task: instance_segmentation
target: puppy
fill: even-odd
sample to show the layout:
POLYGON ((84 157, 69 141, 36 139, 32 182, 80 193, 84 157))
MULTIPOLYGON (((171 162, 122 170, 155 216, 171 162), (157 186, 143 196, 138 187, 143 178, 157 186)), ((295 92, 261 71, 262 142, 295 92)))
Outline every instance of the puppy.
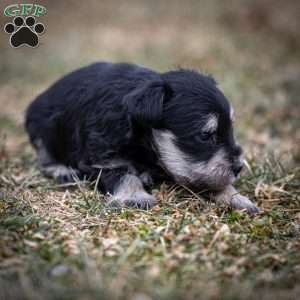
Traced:
POLYGON ((218 204, 224 203, 236 209, 245 210, 252 214, 260 211, 248 198, 239 194, 232 185, 242 168, 243 164, 241 147, 236 144, 233 133, 233 109, 212 78, 191 70, 181 69, 164 73, 159 73, 141 66, 123 63, 116 64, 101 62, 77 70, 65 76, 36 98, 26 112, 26 126, 31 142, 36 149, 40 166, 45 175, 55 178, 60 182, 66 182, 83 177, 93 180, 98 179, 100 190, 110 195, 110 201, 116 204, 144 208, 149 208, 156 204, 156 199, 143 188, 147 186, 164 181, 171 181, 205 192, 213 197, 218 204))

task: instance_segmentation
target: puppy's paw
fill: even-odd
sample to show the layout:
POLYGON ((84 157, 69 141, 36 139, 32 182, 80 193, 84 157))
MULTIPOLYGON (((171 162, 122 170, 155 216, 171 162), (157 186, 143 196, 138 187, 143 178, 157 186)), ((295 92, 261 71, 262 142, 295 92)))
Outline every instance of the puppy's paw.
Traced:
POLYGON ((136 194, 138 195, 133 195, 133 197, 126 199, 123 202, 126 207, 131 207, 136 208, 143 209, 147 210, 152 208, 157 202, 154 196, 150 195, 142 195, 136 194))
POLYGON ((42 171, 46 176, 54 178, 58 183, 62 184, 66 183, 75 182, 76 178, 79 178, 79 171, 68 167, 64 165, 56 164, 57 165, 52 165, 45 167, 43 167, 42 171))
POLYGON ((254 215, 260 213, 261 211, 255 204, 246 197, 242 195, 238 192, 236 190, 233 186, 230 185, 225 189, 221 192, 216 195, 215 196, 215 200, 217 204, 225 204, 237 210, 244 210, 248 213, 252 215, 254 215))
POLYGON ((110 206, 117 207, 126 207, 143 209, 147 210, 152 208, 157 202, 156 198, 153 196, 149 194, 142 192, 138 192, 133 194, 129 197, 123 198, 111 196, 111 197, 108 202, 110 206))
POLYGON ((233 195, 232 198, 230 202, 230 206, 235 209, 238 210, 244 210, 248 213, 252 215, 255 215, 261 212, 261 210, 251 201, 246 197, 241 195, 242 194, 235 194, 237 195, 233 195))
POLYGON ((142 182, 145 186, 152 186, 154 183, 153 179, 149 173, 148 172, 144 172, 140 174, 139 177, 142 182))

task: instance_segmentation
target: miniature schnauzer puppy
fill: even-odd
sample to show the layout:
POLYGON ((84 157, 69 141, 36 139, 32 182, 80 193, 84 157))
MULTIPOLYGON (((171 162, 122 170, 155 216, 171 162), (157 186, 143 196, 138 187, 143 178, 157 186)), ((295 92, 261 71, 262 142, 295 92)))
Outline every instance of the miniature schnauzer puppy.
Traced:
POLYGON ((77 70, 65 76, 36 98, 26 112, 26 126, 31 142, 36 149, 40 166, 44 174, 54 178, 61 182, 67 182, 79 178, 97 179, 99 190, 109 194, 109 201, 124 206, 149 208, 156 204, 156 198, 146 191, 145 187, 164 181, 171 181, 208 193, 219 204, 225 203, 233 208, 254 213, 260 212, 257 206, 247 198, 239 194, 232 185, 242 168, 243 164, 241 147, 236 144, 233 133, 233 109, 212 78, 191 70, 182 69, 161 73, 137 65, 122 63, 117 64, 101 62, 77 70))

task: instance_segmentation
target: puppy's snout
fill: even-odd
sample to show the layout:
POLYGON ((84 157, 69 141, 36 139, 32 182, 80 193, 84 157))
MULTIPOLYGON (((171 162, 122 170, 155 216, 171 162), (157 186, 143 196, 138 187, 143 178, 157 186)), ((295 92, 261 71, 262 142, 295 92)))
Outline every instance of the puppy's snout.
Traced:
POLYGON ((239 161, 234 163, 233 162, 232 169, 232 170, 235 176, 239 176, 238 175, 241 171, 243 167, 243 162, 239 161))

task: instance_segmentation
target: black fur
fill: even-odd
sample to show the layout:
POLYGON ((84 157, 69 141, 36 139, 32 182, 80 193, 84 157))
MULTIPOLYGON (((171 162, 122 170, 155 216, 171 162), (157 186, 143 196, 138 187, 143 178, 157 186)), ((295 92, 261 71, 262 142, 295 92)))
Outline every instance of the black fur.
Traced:
POLYGON ((36 98, 34 102, 28 108, 26 116, 26 127, 32 143, 38 150, 42 143, 54 162, 69 166, 92 179, 97 177, 99 170, 95 165, 103 166, 100 178, 100 187, 103 191, 112 193, 124 174, 133 172, 138 175, 147 171, 155 181, 170 180, 172 176, 159 162, 159 154, 153 142, 152 129, 163 129, 170 130, 177 138, 177 145, 184 153, 188 153, 195 162, 208 161, 220 148, 224 148, 228 154, 228 160, 240 155, 241 150, 234 142, 232 127, 229 115, 230 106, 223 94, 219 91, 214 80, 197 72, 188 70, 180 70, 163 73, 159 73, 140 66, 129 64, 96 63, 70 73, 55 83, 47 90, 36 98), (201 130, 205 121, 203 117, 212 113, 217 114, 219 118, 219 124, 217 132, 213 138, 201 130), (127 163, 113 167, 109 166, 111 160, 121 160, 127 163))

